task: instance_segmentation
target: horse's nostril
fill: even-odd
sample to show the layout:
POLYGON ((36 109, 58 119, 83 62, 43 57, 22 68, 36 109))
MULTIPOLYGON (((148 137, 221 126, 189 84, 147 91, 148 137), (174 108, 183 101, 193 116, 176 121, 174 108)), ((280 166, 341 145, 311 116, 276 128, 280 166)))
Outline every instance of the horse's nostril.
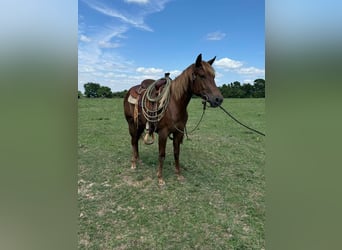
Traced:
POLYGON ((223 101, 223 98, 216 97, 216 100, 215 98, 216 103, 220 105, 223 101))

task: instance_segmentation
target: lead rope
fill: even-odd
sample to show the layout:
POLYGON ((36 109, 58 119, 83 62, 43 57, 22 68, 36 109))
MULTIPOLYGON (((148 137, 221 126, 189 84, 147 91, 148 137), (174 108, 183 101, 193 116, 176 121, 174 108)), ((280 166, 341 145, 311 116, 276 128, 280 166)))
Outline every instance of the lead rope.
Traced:
POLYGON ((244 124, 239 121, 234 117, 226 110, 220 105, 219 107, 230 117, 235 121, 246 128, 250 130, 263 136, 267 136, 265 134, 255 129, 251 128, 244 124))

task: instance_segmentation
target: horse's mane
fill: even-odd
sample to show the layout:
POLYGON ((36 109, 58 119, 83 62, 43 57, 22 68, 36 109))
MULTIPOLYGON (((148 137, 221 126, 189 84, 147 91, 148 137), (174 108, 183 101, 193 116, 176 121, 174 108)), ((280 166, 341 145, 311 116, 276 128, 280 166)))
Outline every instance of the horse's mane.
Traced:
MULTIPOLYGON (((176 100, 179 100, 185 93, 188 89, 190 83, 193 76, 191 75, 193 74, 195 65, 193 64, 189 66, 188 66, 181 74, 174 79, 171 85, 171 90, 176 100)), ((205 71, 214 76, 215 76, 215 72, 212 66, 208 63, 204 61, 202 61, 202 66, 204 70, 205 71)))
POLYGON ((184 94, 187 91, 190 80, 191 79, 194 65, 190 65, 189 67, 185 69, 182 73, 173 80, 171 86, 171 91, 176 100, 179 100, 184 94))

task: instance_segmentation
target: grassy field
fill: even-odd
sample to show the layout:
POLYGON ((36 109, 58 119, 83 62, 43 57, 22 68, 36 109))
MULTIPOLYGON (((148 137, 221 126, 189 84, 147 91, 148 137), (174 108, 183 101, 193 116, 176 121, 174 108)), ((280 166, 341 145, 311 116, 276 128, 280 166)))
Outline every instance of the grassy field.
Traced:
MULTIPOLYGON (((208 108, 198 129, 185 140, 181 146, 180 160, 182 173, 185 178, 185 182, 179 182, 174 174, 172 142, 168 141, 163 175, 167 186, 159 188, 156 175, 158 156, 157 143, 147 146, 140 142, 140 156, 143 162, 136 170, 130 170, 131 148, 127 124, 123 114, 123 99, 79 99, 78 163, 79 167, 78 185, 79 217, 79 249, 265 249, 265 138, 247 130, 233 121, 219 109, 208 108)), ((225 99, 223 106, 244 123, 253 128, 265 132, 265 99, 225 99)), ((196 125, 202 111, 201 99, 192 99, 188 107, 189 116, 188 127, 189 131, 196 125)))

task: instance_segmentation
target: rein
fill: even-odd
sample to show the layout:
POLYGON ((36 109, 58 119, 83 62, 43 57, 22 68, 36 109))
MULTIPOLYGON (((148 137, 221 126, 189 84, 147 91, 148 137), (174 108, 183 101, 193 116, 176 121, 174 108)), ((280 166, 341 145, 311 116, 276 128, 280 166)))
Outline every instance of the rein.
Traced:
POLYGON ((239 121, 234 117, 225 109, 220 105, 219 107, 231 118, 238 123, 248 129, 260 135, 265 136, 266 136, 265 134, 255 129, 251 128, 244 124, 239 121))
MULTIPOLYGON (((188 133, 186 128, 186 124, 184 130, 182 130, 178 128, 175 126, 174 127, 177 131, 186 135, 187 139, 189 139, 188 135, 193 133, 198 127, 202 120, 206 109, 206 101, 203 101, 203 111, 201 116, 198 122, 194 128, 188 133)), ((248 129, 260 135, 265 136, 266 136, 265 133, 263 133, 244 124, 238 120, 231 114, 225 109, 220 105, 219 108, 220 108, 231 118, 239 124, 248 129)), ((169 135, 169 137, 172 141, 174 139, 169 135)))
MULTIPOLYGON (((175 125, 174 127, 177 131, 186 135, 187 140, 189 140, 188 134, 190 133, 191 134, 197 129, 201 122, 204 116, 204 115, 206 108, 206 101, 201 102, 203 103, 203 109, 202 114, 199 120, 194 128, 188 133, 186 128, 186 124, 184 130, 182 130, 178 128, 175 125)), ((169 137, 172 141, 174 139, 170 137, 170 134, 169 137)))

